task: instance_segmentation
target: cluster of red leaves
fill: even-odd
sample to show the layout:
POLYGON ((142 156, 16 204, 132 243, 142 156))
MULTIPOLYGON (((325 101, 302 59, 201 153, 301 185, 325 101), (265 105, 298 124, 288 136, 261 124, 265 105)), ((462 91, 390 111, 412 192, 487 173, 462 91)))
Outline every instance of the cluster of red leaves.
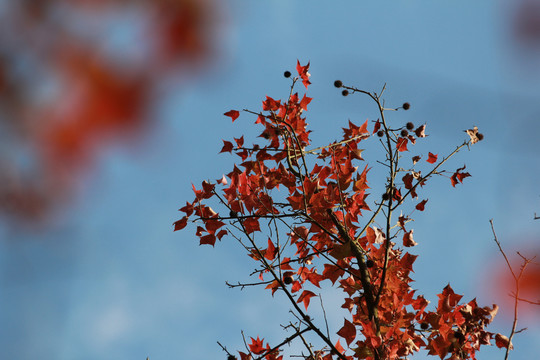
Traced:
POLYGON ((6 136, 0 152, 0 212, 22 221, 47 220, 48 215, 72 195, 79 182, 79 177, 86 174, 110 142, 128 141, 134 136, 141 136, 150 119, 145 113, 156 85, 172 74, 181 75, 179 64, 191 71, 209 57, 215 7, 210 0, 144 0, 133 2, 122 0, 42 0, 9 2, 0 8, 0 20, 6 33, 18 35, 0 37, 0 124, 6 136), (111 55, 104 51, 106 39, 117 38, 108 33, 99 40, 93 34, 109 27, 102 23, 112 18, 121 23, 123 34, 137 36, 137 49, 145 49, 143 56, 134 56, 128 51, 119 51, 111 55), (20 72, 21 60, 25 63, 25 71, 20 72), (98 30, 88 24, 102 24, 98 30), (19 164, 20 155, 27 160, 19 164), (41 91, 44 84, 48 84, 45 92, 41 91))
MULTIPOLYGON (((225 142, 221 152, 235 153, 242 162, 214 184, 204 181, 200 190, 193 187, 195 199, 180 209, 186 215, 174 223, 175 230, 183 229, 194 214, 198 223, 196 232, 201 244, 213 245, 233 228, 239 229, 247 240, 248 255, 262 265, 258 272, 262 284, 265 276, 271 274, 272 278, 264 283, 273 293, 283 290, 308 310, 312 298, 317 295, 308 288, 320 288, 325 280, 344 292, 343 308, 349 310, 350 316, 336 333, 346 342, 348 349, 344 349, 338 340, 331 351, 320 351, 320 359, 331 360, 338 350, 341 359, 395 359, 407 356, 423 348, 442 359, 450 353, 452 359, 472 358, 481 345, 489 344, 494 335, 484 330, 497 311, 496 307, 478 307, 475 301, 459 305, 460 295, 455 294, 448 285, 440 295, 437 311, 427 311, 428 301, 410 286, 413 264, 417 257, 403 250, 390 240, 402 233, 404 247, 414 246, 413 229, 406 230, 407 217, 399 216, 397 229, 393 234, 373 226, 373 219, 365 225, 365 214, 372 211, 366 201, 369 187, 367 182, 368 164, 360 167, 356 163, 364 161, 359 144, 368 139, 383 126, 390 133, 385 124, 378 120, 372 133, 368 129, 368 121, 358 126, 349 121, 348 127, 343 129, 343 138, 329 145, 311 150, 305 149, 310 143, 306 120, 303 116, 311 99, 292 92, 285 102, 268 97, 262 102, 263 111, 258 113, 256 123, 262 127, 261 137, 267 141, 266 145, 254 144, 246 147, 243 137, 225 142), (276 236, 259 238, 263 224, 287 231, 287 240, 276 236), (227 216, 216 213, 208 204, 210 198, 227 211, 227 216)), ((391 200, 400 205, 407 196, 416 197, 416 188, 425 184, 426 178, 412 170, 402 177, 404 189, 393 188, 391 200)), ((251 359, 252 353, 268 360, 281 358, 276 351, 257 337, 249 346, 249 354, 240 352, 242 360, 251 359)), ((421 125, 412 135, 388 137, 398 154, 407 151, 407 144, 425 136, 425 125, 421 125)), ((309 85, 308 66, 297 64, 298 76, 293 83, 301 79, 305 87, 309 85)), ((224 113, 234 121, 241 115, 235 109, 224 113)), ((437 155, 429 153, 427 163, 437 163, 437 155)), ((424 211, 427 198, 416 205, 417 210, 424 211)), ((465 175, 461 168, 454 175, 461 182, 465 175)))

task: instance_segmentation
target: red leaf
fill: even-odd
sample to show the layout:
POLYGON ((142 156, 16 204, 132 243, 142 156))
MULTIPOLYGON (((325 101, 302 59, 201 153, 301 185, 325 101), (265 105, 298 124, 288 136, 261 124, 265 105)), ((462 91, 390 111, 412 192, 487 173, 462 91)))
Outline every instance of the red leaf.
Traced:
POLYGON ((345 350, 341 345, 339 339, 338 339, 337 343, 335 345, 336 351, 337 349, 339 353, 343 354, 345 350))
POLYGON ((206 224, 206 229, 209 233, 214 234, 216 230, 220 228, 226 224, 218 220, 207 220, 205 226, 206 224))
POLYGON ((264 256, 266 259, 271 261, 274 260, 278 252, 278 248, 276 248, 270 238, 268 240, 268 247, 265 252, 264 255, 264 256))
POLYGON ((252 217, 250 218, 246 218, 243 222, 243 224, 246 230, 247 234, 253 233, 253 232, 257 231, 261 231, 260 228, 258 218, 252 217))
POLYGON ((345 339, 348 346, 352 343, 356 336, 356 328, 353 323, 352 323, 346 319, 344 321, 344 326, 336 333, 340 336, 345 339))
POLYGON ((268 111, 268 110, 273 111, 277 110, 278 109, 280 105, 280 101, 279 100, 277 101, 272 98, 268 96, 266 96, 266 100, 262 103, 263 110, 268 111))
POLYGON ((453 188, 458 182, 461 183, 462 183, 463 179, 471 176, 469 173, 462 173, 461 171, 465 169, 466 168, 465 164, 462 168, 457 169, 455 173, 451 176, 451 181, 453 188))
POLYGON ((233 122, 238 118, 240 114, 239 111, 235 110, 231 110, 223 114, 226 116, 228 116, 232 118, 232 122, 233 122))
POLYGON ((183 229, 187 224, 187 216, 186 216, 181 219, 173 223, 174 227, 174 231, 177 231, 183 229))
POLYGON ((302 79, 304 81, 302 81, 304 85, 306 88, 306 90, 311 83, 309 80, 310 75, 308 71, 309 69, 310 64, 308 61, 308 64, 304 66, 301 66, 299 62, 299 60, 297 60, 297 64, 296 69, 299 75, 302 79))
POLYGON ((412 187, 412 182, 414 178, 412 174, 408 173, 402 178, 405 188, 407 189, 411 189, 412 187))
POLYGON ((425 205, 427 203, 428 199, 422 201, 416 205, 416 209, 420 211, 424 211, 425 205))
POLYGON ((306 311, 308 307, 310 302, 311 297, 315 296, 316 295, 312 292, 308 290, 304 290, 297 301, 297 303, 303 302, 306 309, 306 311))
POLYGON ((432 164, 436 162, 437 160, 438 155, 436 153, 435 155, 430 152, 429 151, 427 162, 432 164))
POLYGON ((221 149, 220 153, 227 152, 232 152, 233 148, 233 144, 232 143, 228 141, 222 140, 224 144, 223 148, 221 149))
POLYGON ((407 138, 400 137, 397 142, 396 147, 399 152, 408 151, 407 146, 408 141, 407 138))
POLYGON ((247 354, 240 351, 238 351, 240 356, 241 360, 252 360, 252 358, 251 354, 247 354))
POLYGON ((202 236, 200 239, 200 245, 202 245, 206 244, 214 246, 216 241, 216 236, 213 234, 207 234, 209 235, 202 236))
POLYGON ((405 233, 403 237, 403 244, 405 247, 409 247, 417 245, 417 244, 413 239, 413 230, 409 230, 411 231, 405 233))
POLYGON ((312 100, 312 98, 308 97, 304 94, 304 95, 301 101, 300 102, 300 107, 305 110, 307 110, 307 106, 312 100))
POLYGON ((376 132, 380 129, 381 125, 380 121, 378 119, 375 124, 374 129, 372 134, 378 133, 376 132))
POLYGON ((249 346, 250 351, 257 355, 261 354, 265 352, 265 348, 263 346, 263 342, 264 338, 260 340, 258 335, 257 339, 255 339, 251 338, 252 342, 249 346))

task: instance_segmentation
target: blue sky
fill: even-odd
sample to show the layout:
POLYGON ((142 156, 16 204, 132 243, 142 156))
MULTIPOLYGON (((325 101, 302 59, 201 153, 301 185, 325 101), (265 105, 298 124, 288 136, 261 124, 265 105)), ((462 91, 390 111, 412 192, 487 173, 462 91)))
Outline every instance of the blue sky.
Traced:
MULTIPOLYGON (((192 229, 173 234, 171 224, 181 215, 176 210, 192 198, 191 183, 199 184, 205 178, 216 179, 228 171, 234 159, 219 153, 222 141, 243 134, 254 136, 252 117, 243 114, 234 124, 221 114, 230 109, 259 109, 264 96, 286 97, 290 83, 281 75, 285 69, 293 71, 297 60, 311 63, 312 84, 307 94, 314 98, 307 114, 313 132, 313 143, 325 144, 337 138, 349 119, 357 124, 376 116, 372 104, 358 96, 342 97, 332 84, 335 79, 374 92, 387 82, 387 104, 411 103, 411 110, 389 115, 396 122, 426 123, 429 136, 418 150, 446 154, 465 139, 462 130, 477 125, 486 138, 448 163, 451 170, 466 164, 472 176, 454 189, 446 178, 434 179, 424 194, 430 199, 425 212, 415 218, 416 285, 431 301, 448 282, 468 300, 477 297, 480 304, 493 304, 489 289, 497 283, 491 270, 494 262, 502 260, 493 241, 488 220, 494 218, 498 235, 510 256, 516 250, 538 251, 540 222, 531 220, 535 211, 540 213, 539 180, 540 88, 540 59, 538 49, 522 47, 512 36, 512 13, 519 2, 491 1, 425 1, 359 2, 287 1, 261 2, 236 0, 221 3, 221 26, 216 38, 216 58, 208 68, 191 77, 187 86, 165 81, 150 115, 158 120, 138 146, 118 146, 103 155, 95 171, 87 178, 78 197, 47 230, 26 232, 4 223, 0 229, 0 343, 4 358, 23 359, 191 359, 226 358, 216 341, 232 349, 242 348, 241 329, 251 336, 261 335, 276 341, 283 337, 279 323, 287 321, 288 303, 260 289, 229 290, 224 281, 246 280, 253 265, 233 239, 225 239, 215 247, 200 247, 192 229)), ((532 358, 540 352, 539 308, 520 318, 521 326, 530 329, 516 336, 513 358, 532 358)), ((509 311, 502 308, 490 331, 508 333, 511 325, 509 311)), ((486 348, 478 354, 478 359, 503 358, 503 352, 486 348)), ((339 304, 336 294, 324 298, 326 304, 339 304)), ((368 147, 364 153, 366 159, 377 151, 368 147)), ((342 315, 337 314, 331 323, 342 324, 342 315)))

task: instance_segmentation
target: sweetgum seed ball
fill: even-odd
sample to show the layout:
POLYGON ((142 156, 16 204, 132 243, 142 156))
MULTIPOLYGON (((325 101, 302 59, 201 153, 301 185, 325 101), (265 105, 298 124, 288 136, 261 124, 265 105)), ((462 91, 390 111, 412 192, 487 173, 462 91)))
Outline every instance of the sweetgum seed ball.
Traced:
POLYGON ((230 217, 236 218, 238 215, 236 211, 231 210, 230 213, 230 217))
POLYGON ((379 137, 383 137, 384 135, 384 131, 383 130, 379 130, 377 133, 378 138, 379 137))
POLYGON ((287 78, 289 78, 291 76, 291 72, 289 71, 285 71, 284 73, 284 77, 287 78))
POLYGON ((283 282, 288 285, 292 283, 294 279, 293 278, 291 275, 288 275, 284 276, 283 282))
POLYGON ((428 329, 429 325, 427 322, 422 322, 420 326, 422 330, 424 330, 428 329))
POLYGON ((343 81, 337 80, 334 82, 334 86, 337 88, 338 88, 342 87, 343 83, 341 82, 343 81))
POLYGON ((384 193, 382 196, 382 199, 385 201, 389 199, 389 195, 388 193, 384 193))
POLYGON ((408 122, 406 125, 406 128, 409 130, 413 130, 414 128, 414 124, 412 122, 408 122))
POLYGON ((477 133, 476 137, 477 135, 477 137, 480 141, 484 139, 484 135, 481 133, 477 133))
POLYGON ((401 134, 402 137, 404 137, 408 136, 408 131, 405 129, 403 129, 400 134, 401 134))
POLYGON ((410 107, 410 103, 406 102, 402 105, 402 107, 404 110, 408 110, 410 107))
POLYGON ((236 360, 236 357, 232 355, 228 355, 227 360, 236 360))
POLYGON ((370 259, 369 258, 366 262, 366 267, 368 268, 372 268, 374 265, 374 261, 370 259))
POLYGON ((343 90, 342 93, 343 96, 347 96, 349 93, 349 91, 347 90, 343 90))

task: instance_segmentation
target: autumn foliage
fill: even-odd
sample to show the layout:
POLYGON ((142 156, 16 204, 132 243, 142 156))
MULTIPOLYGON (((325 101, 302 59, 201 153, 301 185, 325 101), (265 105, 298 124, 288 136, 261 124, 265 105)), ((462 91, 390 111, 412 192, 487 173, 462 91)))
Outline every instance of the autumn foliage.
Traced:
MULTIPOLYGON (((495 343, 500 347, 509 347, 508 337, 486 331, 486 326, 491 323, 498 309, 497 305, 481 306, 474 300, 466 301, 448 285, 441 284, 444 289, 432 303, 412 287, 411 273, 417 256, 408 252, 416 243, 410 223, 414 212, 428 210, 430 203, 420 194, 435 175, 445 176, 454 188, 469 176, 464 166, 448 173, 441 168, 451 156, 481 139, 476 128, 467 130, 467 139, 446 156, 435 153, 413 154, 414 144, 426 137, 426 125, 402 124, 386 118, 388 112, 410 109, 408 102, 397 108, 384 108, 380 95, 344 85, 337 80, 335 86, 343 89, 343 95, 359 94, 370 97, 379 109, 379 118, 359 124, 349 121, 340 140, 324 146, 312 145, 305 115, 312 99, 295 91, 298 81, 307 89, 310 84, 309 63, 303 66, 298 61, 289 96, 283 101, 267 96, 262 103, 262 111, 244 110, 261 129, 259 143, 252 143, 241 137, 223 141, 222 153, 236 154, 240 159, 230 172, 216 181, 204 181, 199 187, 193 186, 195 197, 179 210, 185 215, 173 224, 176 231, 193 223, 200 244, 214 245, 223 238, 236 238, 256 265, 257 282, 273 295, 286 296, 290 301, 294 318, 285 328, 293 330, 281 342, 269 344, 259 334, 246 341, 246 347, 234 355, 224 347, 231 359, 284 359, 284 345, 296 341, 306 347, 300 358, 311 359, 403 359, 423 349, 439 359, 473 359, 480 346, 495 343), (349 312, 340 328, 323 330, 324 319, 315 319, 311 310, 319 304, 311 301, 328 287, 342 290, 343 299, 341 307, 349 312), (369 178, 371 167, 363 157, 362 147, 383 146, 386 156, 378 162, 388 171, 383 194, 370 193, 369 178)), ((224 114, 234 122, 239 118, 241 112, 232 109, 224 114)))
POLYGON ((128 141, 147 132, 150 119, 148 113, 160 82, 173 75, 182 80, 195 69, 208 62, 212 49, 213 22, 216 4, 211 0, 41 0, 37 1, 8 1, 0 7, 0 18, 4 36, 0 36, 0 126, 3 135, 0 147, 0 215, 34 224, 38 220, 46 220, 56 208, 75 193, 82 177, 92 168, 104 150, 115 144, 128 141), (130 42, 118 41, 126 37, 130 42))

